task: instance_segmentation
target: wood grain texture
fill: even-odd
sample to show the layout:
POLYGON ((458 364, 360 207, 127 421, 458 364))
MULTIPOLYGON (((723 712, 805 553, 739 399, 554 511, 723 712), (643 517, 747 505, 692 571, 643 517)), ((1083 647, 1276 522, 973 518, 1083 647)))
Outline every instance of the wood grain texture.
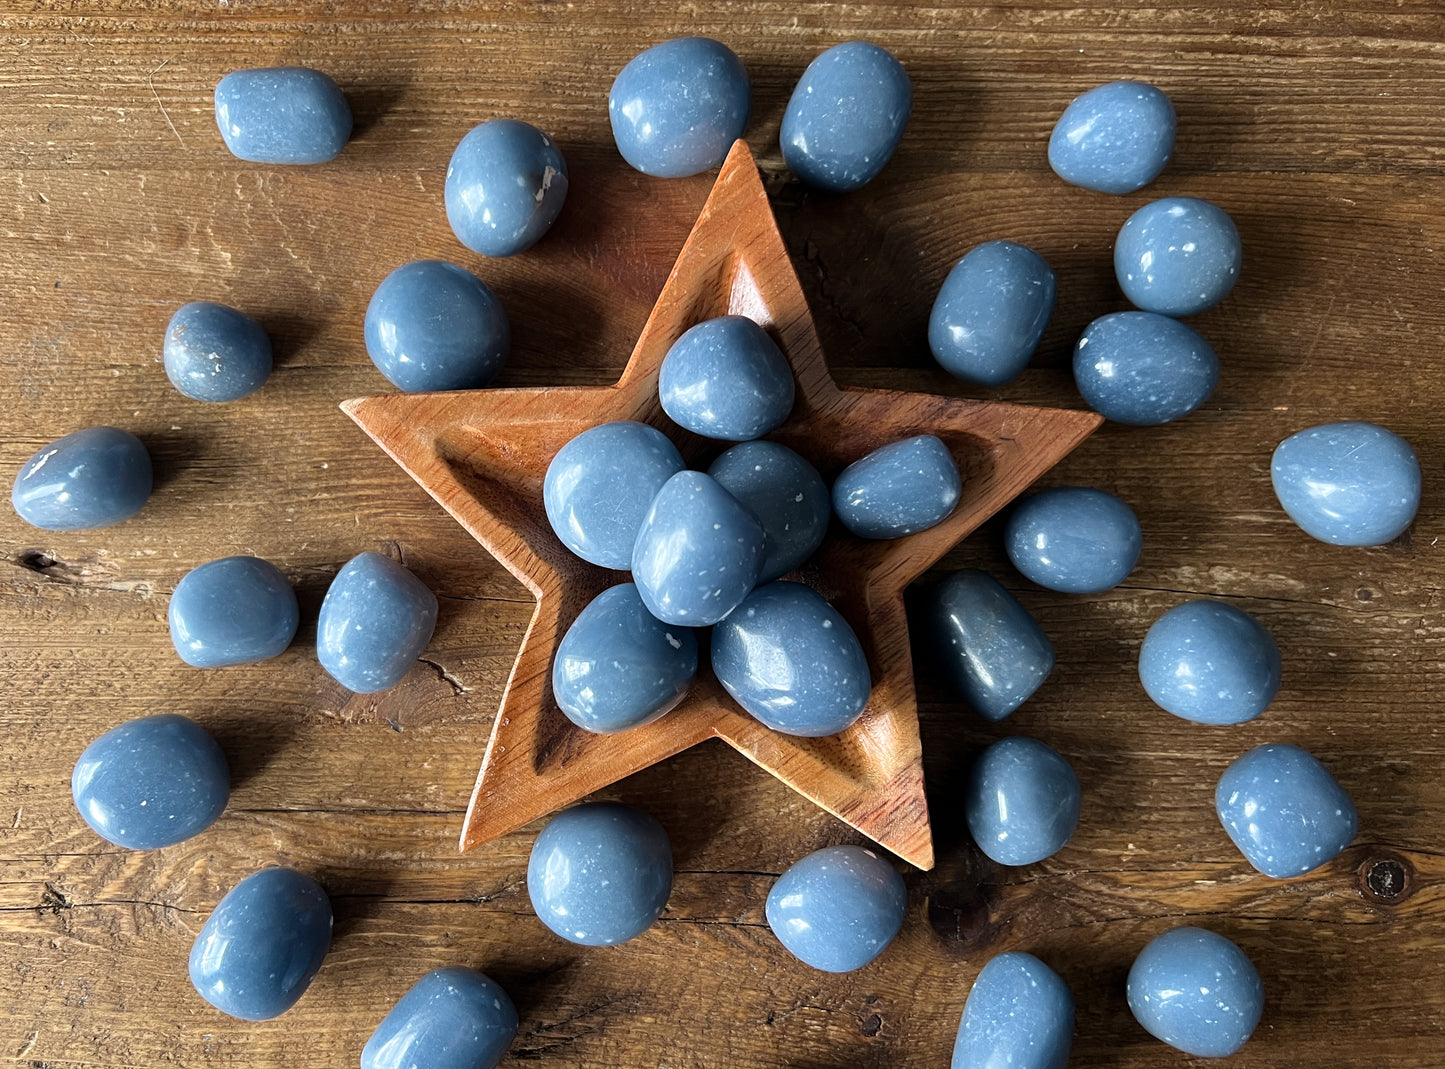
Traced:
POLYGON ((511 1064, 821 1069, 944 1065, 971 978, 993 952, 1026 948, 1061 971, 1080 1007, 1075 1066, 1193 1065, 1147 1037, 1129 1016, 1121 988, 1132 955, 1158 931, 1191 920, 1235 938, 1257 962, 1269 993, 1260 1032, 1229 1064, 1259 1068, 1445 1065, 1445 775, 1444 550, 1445 274, 1445 19, 1436 0, 937 5, 302 2, 9 3, 0 14, 0 469, 11 473, 44 442, 90 422, 129 426, 154 450, 160 486, 144 512, 116 529, 53 536, 0 516, 0 1057, 24 1066, 349 1066, 386 1008, 429 966, 466 962, 491 972, 515 995, 523 1021, 511 1064), (362 347, 361 319, 372 289, 399 262, 433 256, 472 267, 501 295, 516 331, 505 387, 604 386, 616 380, 711 186, 711 176, 662 183, 629 171, 611 146, 604 100, 613 75, 644 44, 693 31, 725 39, 747 62, 756 90, 748 133, 835 377, 844 385, 1081 408, 1067 369, 1071 343, 1090 318, 1123 307, 1109 269, 1110 240, 1128 213, 1152 197, 1185 192, 1217 201, 1241 224, 1246 268, 1228 301, 1193 320, 1221 354, 1224 378, 1204 410, 1165 429, 1103 428, 1044 479, 1116 491, 1138 510, 1147 537, 1141 565, 1120 589, 1085 599, 1040 592, 1010 572, 991 521, 942 562, 988 568, 1023 600, 1055 641, 1060 664, 1038 695, 1003 725, 983 725, 919 668, 920 731, 938 867, 909 875, 910 915, 896 946, 861 973, 825 977, 784 956, 761 921, 772 877, 804 852, 857 835, 720 744, 692 748, 603 792, 657 814, 675 841, 678 882, 664 919, 640 940, 604 953, 560 943, 531 916, 522 880, 535 824, 461 856, 453 850, 480 752, 532 611, 532 596, 335 408, 384 387, 362 347), (85 743, 119 721, 156 711, 183 711, 215 731, 234 764, 232 808, 202 837, 154 854, 118 852, 85 830, 68 799, 68 773, 85 743), (255 867, 282 861, 318 875, 337 900, 334 951, 304 1000, 280 1021, 249 1026, 212 1013, 184 979, 189 942, 222 893, 255 867), (776 132, 792 83, 820 48, 857 35, 893 48, 915 79, 916 113, 896 158, 874 184, 843 199, 806 194, 783 169, 776 132), (1282 516, 1268 484, 1269 451, 1293 430, 1339 417, 1380 420, 1414 443, 1426 472, 1424 506, 1410 534, 1386 548, 1354 551, 1311 542, 1282 516), (950 265, 974 242, 1005 237, 1031 244, 1057 269, 1060 304, 1031 371, 1000 392, 964 388, 933 366, 924 337, 929 304, 950 265), (1151 620, 1196 595, 1225 597, 1260 616, 1284 649, 1285 689, 1262 719, 1235 729, 1207 729, 1160 714, 1139 688, 1133 660, 1151 620), (1212 815, 1213 781, 1244 748, 1279 738, 1311 748, 1357 800, 1362 832, 1343 858, 1301 880, 1270 882, 1243 863, 1212 815), (471 125, 500 114, 541 124, 566 151, 574 186, 557 230, 522 258, 480 262, 452 238, 440 193, 450 149, 471 125), (438 636, 401 693, 354 699, 328 680, 314 661, 314 615, 331 574, 364 548, 396 554, 442 596, 438 636), (959 816, 960 777, 979 746, 1008 732, 1043 738, 1075 763, 1084 785, 1084 820, 1074 841, 1047 863, 1005 871, 978 857, 959 816), (189 567, 232 552, 274 559, 299 586, 306 622, 294 648, 267 665, 196 673, 173 656, 164 622, 167 595, 189 567), (311 63, 335 74, 356 107, 358 136, 334 164, 301 170, 257 168, 227 156, 210 117, 210 89, 229 68, 281 62, 311 63), (1149 190, 1117 200, 1065 187, 1047 170, 1043 147, 1055 117, 1078 91, 1119 76, 1147 77, 1171 93, 1181 115, 1177 159, 1149 190), (260 393, 212 407, 177 396, 160 371, 160 336, 175 305, 221 299, 260 316, 277 341, 279 368, 260 393))

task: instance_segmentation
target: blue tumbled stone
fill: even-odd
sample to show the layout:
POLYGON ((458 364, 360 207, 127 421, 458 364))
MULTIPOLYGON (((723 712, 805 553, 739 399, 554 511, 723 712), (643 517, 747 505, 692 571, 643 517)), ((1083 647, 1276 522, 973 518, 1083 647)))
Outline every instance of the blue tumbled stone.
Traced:
POLYGON ((887 444, 848 466, 835 480, 832 490, 833 510, 845 527, 857 536, 869 539, 891 539, 926 530, 944 520, 956 507, 962 488, 961 475, 947 446, 935 436, 923 435, 887 444))
POLYGON ((323 668, 345 687, 357 693, 372 693, 388 689, 401 680, 430 642, 438 614, 437 597, 416 576, 394 560, 374 552, 364 552, 346 563, 331 583, 320 610, 317 642, 318 656, 323 668))
POLYGON ((324 72, 302 67, 278 67, 241 70, 226 74, 216 86, 214 100, 217 125, 228 149, 237 157, 248 162, 271 164, 315 164, 329 161, 339 154, 352 134, 353 116, 338 85, 324 72))
POLYGON ((1015 568, 1039 586, 1065 593, 1098 593, 1118 585, 1134 569, 1142 550, 1142 531, 1133 510, 1118 497, 1089 487, 1058 487, 1035 494, 1016 507, 1005 525, 1005 549, 1015 568))
POLYGON ((1263 1013, 1264 991, 1257 971, 1247 955, 1232 941, 1208 930, 1185 926, 1173 929, 1153 939, 1137 956, 1128 975, 1127 998, 1133 1015, 1150 1034, 1181 1051, 1200 1057, 1223 1057, 1235 1053, 1247 1042, 1263 1013))
POLYGON ((846 845, 826 848, 807 855, 789 867, 776 882, 768 895, 765 911, 769 926, 786 949, 803 963, 825 972, 844 973, 862 968, 884 951, 900 930, 907 908, 907 892, 903 879, 889 863, 872 850, 860 846, 846 845))
POLYGON ((456 238, 473 251, 490 257, 506 257, 526 250, 549 230, 562 208, 568 191, 568 169, 560 149, 546 134, 527 123, 510 119, 493 119, 474 128, 461 140, 452 156, 445 176, 444 197, 446 213, 456 238))
POLYGON ((646 174, 666 178, 691 176, 720 165, 735 141, 742 136, 750 110, 751 88, 747 72, 738 56, 720 42, 705 37, 683 37, 657 44, 633 58, 618 74, 609 93, 609 116, 616 146, 629 165, 646 174))
POLYGON ((189 303, 181 307, 170 320, 163 340, 163 359, 167 377, 179 392, 192 399, 210 402, 227 402, 247 396, 262 386, 272 371, 272 343, 261 325, 240 311, 221 304, 201 301, 189 303))
POLYGON ((208 668, 254 663, 277 656, 290 645, 299 624, 299 605, 289 581, 274 564, 254 557, 236 556, 208 562, 190 571, 178 584, 169 602, 168 619, 172 643, 183 661, 195 667, 208 668))
POLYGON ((504 990, 492 979, 468 967, 452 966, 431 971, 409 989, 382 1021, 364 1047, 359 1061, 363 1069, 495 1069, 514 1040, 519 1023, 516 1008, 504 990))
POLYGON ((1373 423, 1342 422, 1310 427, 1284 440, 1274 452, 1271 464, 1271 477, 1276 496, 1289 517, 1310 536, 1331 544, 1349 546, 1377 546, 1393 541, 1409 528, 1419 508, 1422 484, 1420 464, 1413 449, 1403 438, 1373 423))
POLYGON ((656 820, 641 810, 615 803, 590 803, 567 809, 552 819, 538 836, 528 862, 527 883, 530 899, 537 916, 549 929, 566 940, 586 946, 608 946, 631 940, 650 927, 665 908, 672 884, 672 854, 668 835, 656 820))
POLYGON ((1214 600, 1194 600, 1166 611, 1150 628, 1140 649, 1139 676, 1149 697, 1163 709, 1186 720, 1213 725, 1241 724, 1260 715, 1275 697, 1281 681, 1281 653, 1270 633, 1255 618, 1230 605, 1214 600))
POLYGON ((780 140, 784 159, 789 169, 806 184, 828 192, 841 193, 857 190, 875 178, 889 161, 901 139, 911 113, 912 87, 906 71, 890 52, 872 43, 854 40, 829 48, 811 62, 793 91, 782 120, 780 140))
POLYGON ((1049 166, 1066 182, 1098 192, 1121 194, 1132 193, 1153 181, 1169 162, 1173 151, 1177 121, 1169 96, 1152 85, 1131 81, 1117 81, 1094 88, 1075 98, 1065 110, 1052 132, 1048 147, 1049 166))
POLYGON ((791 368, 777 345, 762 327, 746 316, 728 315, 700 322, 683 333, 665 355, 659 375, 659 398, 665 413, 681 427, 708 438, 736 441, 752 440, 774 429, 786 419, 793 406, 795 388, 791 368))
POLYGON ((1307 873, 1338 856, 1354 838, 1359 822, 1352 800, 1327 769, 1308 752, 1294 745, 1278 743, 1256 747, 1235 760, 1222 775, 1215 793, 1216 812, 1227 833, 1253 867, 1270 877, 1282 879, 1307 873))
POLYGON ((1106 315, 1093 321, 1078 339, 1073 358, 1073 372, 1079 392, 1090 407, 1114 422, 1140 426, 1160 425, 1194 412, 1212 393, 1219 379, 1219 360, 1205 338, 1189 326, 1171 318, 1150 312, 1124 312, 1106 315))
POLYGON ((228 763, 218 744, 206 731, 182 715, 160 714, 130 721, 103 734, 84 750, 73 770, 71 786, 74 803, 86 823, 105 840, 129 849, 148 850, 172 845, 202 832, 219 818, 229 800, 230 782, 228 763))
POLYGON ((1066 1069, 1075 1023, 1074 1001, 1062 978, 1041 960, 1027 953, 1012 952, 995 955, 978 974, 966 1002, 952 1055, 951 1069, 1066 1069))
POLYGON ((1067 843, 1078 825, 1081 801, 1080 783, 1068 761, 1046 744, 1027 737, 1007 737, 989 746, 980 756, 971 771, 965 793, 965 816, 974 840, 987 856, 1002 865, 1018 866, 1031 864, 1052 856, 1067 843))
POLYGON ((23 521, 45 530, 74 531, 110 526, 130 518, 144 506, 152 490, 152 464, 144 444, 131 433, 114 427, 100 426, 79 430, 54 441, 35 453, 18 472, 12 490, 12 507, 23 521))
POLYGON ((1037 346, 1052 313, 1056 291, 1055 274, 1041 256, 1024 246, 1008 241, 992 241, 974 247, 960 259, 947 276, 932 306, 927 336, 933 356, 944 369, 960 379, 986 386, 1005 385, 1025 369, 1037 346))
POLYGON ((1190 197, 1171 197, 1149 203, 1132 214, 1118 233, 1114 251, 1115 273, 1125 296, 1139 309, 1169 316, 1189 316, 1205 310, 1220 302, 1233 289, 1242 263, 1242 248, 1239 232, 1228 214, 1210 202, 1190 197))
POLYGON ((791 736, 820 737, 836 734, 853 724, 866 706, 872 685, 866 657, 855 633, 839 613, 813 590, 798 583, 774 582, 756 589, 724 620, 713 628, 710 659, 716 678, 743 709, 770 728, 791 736))
POLYGON ((758 582, 769 582, 799 567, 815 553, 825 537, 832 514, 829 489, 813 466, 791 449, 770 441, 743 442, 720 455, 709 468, 707 473, 759 520, 766 534, 765 555, 758 582))

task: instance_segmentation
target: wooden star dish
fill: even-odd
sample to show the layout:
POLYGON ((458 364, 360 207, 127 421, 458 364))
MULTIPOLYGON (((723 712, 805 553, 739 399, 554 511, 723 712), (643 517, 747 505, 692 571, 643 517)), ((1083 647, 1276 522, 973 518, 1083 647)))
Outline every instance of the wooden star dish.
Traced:
POLYGON ((719 737, 806 797, 922 870, 932 868, 933 858, 903 588, 1087 437, 1102 421, 1097 414, 881 390, 840 388, 828 373, 816 331, 749 149, 741 140, 734 145, 617 384, 606 387, 507 389, 359 398, 341 408, 535 595, 538 602, 504 693, 462 831, 461 850, 493 839, 706 739, 719 737), (767 329, 786 355, 797 380, 797 400, 788 422, 768 436, 799 452, 830 482, 845 466, 886 443, 927 432, 947 442, 964 478, 961 500, 947 520, 926 531, 889 542, 858 540, 835 521, 819 553, 798 578, 832 602, 860 636, 874 677, 870 701, 856 724, 836 736, 812 740, 775 733, 741 710, 704 667, 683 703, 652 725, 613 735, 592 734, 569 723, 554 701, 549 680, 555 650, 574 618, 602 590, 627 578, 574 557, 553 534, 542 505, 543 478, 554 454, 579 432, 607 421, 636 420, 656 426, 676 442, 691 467, 702 468, 727 445, 694 437, 674 426, 661 411, 657 388, 660 365, 673 342, 695 323, 724 314, 745 314, 767 329))

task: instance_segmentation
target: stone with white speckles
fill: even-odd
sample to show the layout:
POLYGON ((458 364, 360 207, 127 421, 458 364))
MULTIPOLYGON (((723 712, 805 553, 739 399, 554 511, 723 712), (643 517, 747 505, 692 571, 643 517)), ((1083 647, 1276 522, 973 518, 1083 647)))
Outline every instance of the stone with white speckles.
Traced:
POLYGON ((940 365, 957 378, 987 386, 1000 386, 1014 379, 1025 369, 1036 348, 1053 311, 1057 281, 1047 262, 1030 248, 1008 241, 991 241, 972 248, 950 270, 932 306, 928 330, 929 348, 940 365))
POLYGON ((1165 93, 1149 84, 1132 81, 1115 81, 1084 92, 1070 103, 1055 126, 1048 145, 1048 160, 1055 173, 1071 184, 1103 193, 1128 194, 1144 187, 1156 178, 1172 157, 1177 121, 1172 103, 1165 93))
POLYGON ((1027 737, 1008 737, 988 746, 975 762, 965 790, 964 811, 971 834, 981 850, 998 864, 1016 866, 1032 864, 1053 855, 1065 845, 1077 828, 1081 802, 1080 782, 1067 760, 1046 744, 1027 737))
POLYGON ((439 610, 435 594, 398 562, 374 552, 364 552, 345 564, 331 583, 318 618, 317 653, 323 668, 345 687, 360 694, 387 690, 400 681, 430 643, 439 610))
POLYGON ((268 164, 315 164, 330 161, 342 151, 352 132, 353 118, 343 93, 334 80, 322 71, 301 67, 251 68, 232 72, 223 77, 214 91, 215 120, 228 150, 244 161, 268 164))
POLYGON ((1067 1066, 1075 1022, 1074 1002, 1071 993, 1057 973, 1034 955, 1012 951, 995 956, 980 971, 967 998, 951 1059, 951 1069, 1063 1069, 1067 1066))
POLYGON ((659 372, 659 399, 666 414, 680 426, 705 437, 730 441, 752 440, 770 432, 785 420, 793 407, 795 388, 791 368, 775 342, 763 328, 746 316, 728 315, 706 320, 686 330, 668 350, 659 372))
POLYGON ((833 511, 852 534, 869 539, 892 539, 926 530, 945 520, 956 507, 963 486, 959 470, 946 444, 933 435, 922 435, 887 444, 848 466, 836 479, 832 489, 833 511))
POLYGON ((515 1006, 501 986, 480 972, 467 967, 455 966, 432 970, 407 991, 378 1026, 361 1053, 361 1069, 495 1069, 515 1038, 519 1022, 515 1006))
POLYGON ((1066 593, 1098 593, 1120 584, 1135 567, 1142 551, 1142 529, 1131 507, 1114 495, 1089 487, 1054 487, 1033 495, 1016 506, 1005 525, 1004 546, 1012 563, 1022 574, 1042 587, 1066 593))
POLYGON ((1293 434, 1276 448, 1271 463, 1271 480, 1277 497, 1289 517, 1312 537, 1337 546, 1381 546, 1403 535, 1413 521, 1420 505, 1422 486, 1421 465, 1412 447, 1400 436, 1376 424, 1352 421, 1318 425, 1293 434))
POLYGON ((210 402, 227 402, 245 397, 261 387, 272 372, 273 357, 270 339, 259 323, 236 309, 213 302, 199 301, 183 305, 170 319, 163 341, 163 359, 167 377, 179 392, 192 399, 210 402))
POLYGON ((1281 654, 1273 637, 1254 617, 1222 601, 1199 599, 1174 607, 1159 617, 1147 632, 1139 654, 1139 676, 1148 695, 1161 708, 1188 721, 1216 725, 1244 723, 1260 715, 1274 699, 1281 682, 1281 654))
POLYGON ((766 532, 766 551, 759 582, 769 582, 804 564, 816 551, 825 537, 832 514, 829 489, 813 466, 791 449, 771 441, 743 442, 720 455, 709 468, 707 473, 757 517, 766 532))
POLYGON ((1243 260, 1240 234, 1229 214, 1212 203, 1192 197, 1170 197, 1149 203, 1131 215, 1119 232, 1115 242, 1114 262, 1117 279, 1126 297, 1139 309, 1169 316, 1190 316, 1217 305, 1235 286, 1243 260))
POLYGON ((568 191, 568 168, 559 147, 545 133, 528 123, 511 119, 493 119, 474 128, 457 145, 446 172, 444 198, 447 216, 456 238, 473 251, 491 257, 508 257, 531 247, 548 231, 561 211, 568 191))
POLYGON ((1191 327, 1169 317, 1149 312, 1128 311, 1106 315, 1091 322, 1077 341, 1073 358, 1073 372, 1079 392, 1090 407, 1114 422, 1139 426, 1161 425, 1186 416, 1205 402, 1217 386, 1220 368, 1218 357, 1206 339, 1191 327))
POLYGON ((289 647, 299 625, 299 608, 296 595, 285 575, 271 562, 248 556, 233 556, 205 563, 188 572, 177 585, 168 605, 168 621, 172 642, 181 659, 194 667, 211 668, 254 663, 278 656, 289 647))
POLYGON ((903 880, 891 864, 871 849, 852 844, 818 850, 791 865, 775 883, 767 898, 765 912, 770 927, 786 949, 804 963, 822 971, 842 974, 864 967, 886 949, 901 928, 907 906, 907 891, 903 880))
POLYGON ((390 273, 374 291, 364 318, 364 342, 371 360, 392 384, 407 392, 442 391, 480 388, 489 384, 505 364, 510 348, 510 325, 500 301, 479 278, 459 266, 433 259, 406 263, 390 273))
POLYGON ((1265 992, 1257 971, 1245 952, 1228 939, 1206 929, 1184 926, 1165 932, 1148 943, 1133 962, 1127 981, 1127 1000, 1136 1019, 1151 1035, 1186 1053, 1202 1057, 1224 1057, 1235 1053, 1247 1042, 1262 1016, 1265 992))

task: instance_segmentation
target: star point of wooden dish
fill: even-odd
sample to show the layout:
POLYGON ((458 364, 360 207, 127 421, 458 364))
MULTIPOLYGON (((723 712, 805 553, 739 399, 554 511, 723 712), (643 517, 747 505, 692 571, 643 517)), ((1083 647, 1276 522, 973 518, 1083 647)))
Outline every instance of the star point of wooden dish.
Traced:
POLYGON ((828 372, 808 307, 746 143, 734 145, 617 384, 605 387, 506 389, 361 398, 345 402, 342 409, 534 594, 538 602, 502 698, 461 835, 462 850, 489 841, 709 738, 721 738, 779 779, 918 868, 932 868, 933 858, 903 588, 1087 437, 1102 421, 1096 414, 836 385, 828 372), (694 323, 723 314, 745 314, 768 329, 790 361, 797 380, 797 400, 789 420, 769 437, 802 453, 829 482, 843 467, 889 441, 932 433, 948 444, 963 474, 963 495, 951 516, 927 531, 892 541, 857 540, 835 522, 822 548, 800 577, 834 603, 862 640, 874 676, 871 697, 859 721, 838 735, 814 740, 775 733, 741 710, 705 670, 683 702, 656 723, 615 735, 596 735, 572 725, 556 706, 549 683, 555 648, 578 613, 602 590, 627 578, 574 557, 553 534, 542 505, 542 483, 551 457, 577 433, 603 422, 632 419, 652 424, 677 439, 691 467, 724 446, 685 436, 663 416, 656 389, 660 365, 673 340, 694 323))

